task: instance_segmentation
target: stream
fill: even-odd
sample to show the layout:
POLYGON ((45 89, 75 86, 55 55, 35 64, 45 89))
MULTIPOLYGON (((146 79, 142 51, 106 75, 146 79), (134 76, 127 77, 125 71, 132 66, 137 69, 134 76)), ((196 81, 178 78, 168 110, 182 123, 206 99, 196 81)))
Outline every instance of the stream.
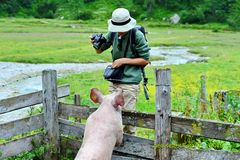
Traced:
MULTIPOLYGON (((41 74, 42 70, 48 69, 52 69, 57 70, 58 77, 62 77, 69 74, 78 73, 89 71, 100 70, 98 69, 103 69, 110 63, 91 63, 87 64, 75 63, 48 64, 29 64, 10 62, 0 62, 0 99, 2 99, 14 96, 28 93, 37 91, 42 89, 42 83, 41 74)), ((190 53, 188 48, 184 47, 152 47, 150 51, 150 55, 156 56, 160 56, 165 58, 164 60, 151 62, 151 66, 161 66, 173 64, 177 65, 178 64, 183 64, 191 62, 203 62, 208 59, 205 57, 200 57, 199 55, 190 53)))

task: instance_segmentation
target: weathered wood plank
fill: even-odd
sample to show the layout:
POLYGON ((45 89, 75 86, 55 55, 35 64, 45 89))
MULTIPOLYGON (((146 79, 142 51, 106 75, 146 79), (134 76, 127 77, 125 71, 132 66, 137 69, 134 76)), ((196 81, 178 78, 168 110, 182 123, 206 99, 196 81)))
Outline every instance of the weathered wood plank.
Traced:
POLYGON ((154 142, 150 140, 138 137, 132 136, 125 134, 124 135, 124 145, 123 145, 119 147, 115 147, 114 151, 118 152, 116 153, 121 153, 122 155, 126 155, 126 154, 130 156, 134 156, 140 159, 142 158, 153 159, 154 159, 154 142))
MULTIPOLYGON (((8 112, 19 109, 30 106, 42 103, 42 91, 38 91, 36 92, 27 94, 18 96, 17 97, 13 97, 1 100, 0 101, 0 114, 8 112)), ((66 85, 58 87, 58 98, 61 98, 69 95, 70 93, 70 89, 69 85, 66 85)))
MULTIPOLYGON (((122 111, 123 120, 123 124, 126 125, 132 125, 145 128, 149 128, 154 129, 154 118, 155 118, 154 114, 148 113, 135 112, 127 111, 122 111)), ((85 106, 77 106, 61 103, 59 105, 59 113, 60 117, 62 117, 66 119, 70 116, 78 118, 87 119, 87 118, 90 114, 96 110, 96 108, 93 108, 85 106)))
POLYGON ((123 111, 122 114, 123 120, 123 124, 126 125, 130 125, 139 127, 146 128, 154 129, 155 125, 154 126, 155 119, 155 115, 150 113, 136 112, 127 111, 123 111))
POLYGON ((34 111, 35 113, 35 111, 40 113, 41 109, 42 111, 42 106, 38 105, 34 105, 34 106, 27 107, 20 109, 5 113, 1 114, 0 115, 0 124, 2 124, 18 120, 29 117, 34 111))
POLYGON ((39 128, 43 128, 43 114, 39 114, 37 115, 25 118, 19 120, 13 121, 6 123, 0 124, 0 138, 5 139, 7 139, 13 137, 13 136, 22 134, 35 130, 39 128))
POLYGON ((45 144, 47 144, 51 145, 51 147, 45 155, 45 159, 57 160, 58 158, 58 154, 60 151, 60 142, 59 131, 58 112, 58 108, 57 87, 57 75, 56 70, 44 70, 42 73, 42 83, 43 103, 44 121, 44 125, 45 135, 44 140, 45 144))
POLYGON ((34 142, 41 144, 43 140, 43 134, 40 133, 35 135, 22 138, 10 141, 6 143, 2 144, 0 144, 0 152, 1 154, 0 159, 3 159, 8 157, 15 156, 25 151, 29 151, 33 149, 32 141, 34 140, 34 142))
POLYGON ((171 125, 171 101, 170 97, 171 87, 170 89, 171 83, 171 70, 169 69, 156 69, 155 71, 156 85, 156 103, 155 124, 155 137, 154 144, 157 146, 155 150, 154 156, 156 160, 170 160, 170 148, 164 146, 169 144, 170 143, 171 125))
POLYGON ((145 160, 143 159, 147 160, 144 158, 145 159, 141 158, 128 157, 124 156, 112 155, 112 160, 145 160))
POLYGON ((171 128, 172 132, 174 132, 179 133, 205 137, 210 138, 222 140, 236 142, 240 142, 240 124, 225 123, 223 122, 206 120, 189 118, 183 117, 173 117, 172 115, 171 122, 171 128))
POLYGON ((65 104, 60 102, 59 105, 59 116, 66 119, 70 116, 77 118, 86 119, 87 119, 88 116, 96 110, 96 108, 91 108, 87 106, 78 106, 69 104, 65 104))
POLYGON ((59 125, 60 129, 59 127, 60 134, 71 136, 81 139, 82 139, 84 134, 84 130, 85 126, 84 125, 77 122, 74 122, 60 118, 59 119, 59 125))
POLYGON ((177 148, 179 149, 172 149, 172 151, 171 160, 239 160, 240 158, 240 153, 233 153, 225 151, 207 150, 209 151, 203 150, 199 150, 183 149, 177 148))
MULTIPOLYGON (((145 139, 132 136, 124 134, 124 146, 118 147, 115 148, 115 151, 119 153, 126 154, 139 157, 139 158, 144 157, 148 158, 153 159, 153 141, 145 139)), ((84 134, 84 125, 79 123, 73 122, 59 118, 60 126, 60 131, 61 135, 69 135, 78 138, 82 139, 84 134)), ((71 143, 71 145, 60 145, 62 146, 65 148, 67 148, 63 146, 69 146, 68 147, 72 146, 79 149, 80 147, 79 141, 69 140, 69 143, 71 143)), ((63 140, 61 140, 61 143, 63 143, 63 140)), ((68 143, 66 141, 66 139, 64 143, 68 143)))

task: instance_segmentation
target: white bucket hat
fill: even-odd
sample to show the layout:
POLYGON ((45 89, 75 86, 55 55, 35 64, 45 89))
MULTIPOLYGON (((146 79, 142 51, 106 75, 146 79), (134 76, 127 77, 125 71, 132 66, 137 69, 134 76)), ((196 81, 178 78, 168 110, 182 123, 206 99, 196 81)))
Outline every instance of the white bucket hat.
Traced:
POLYGON ((109 19, 108 22, 108 31, 113 32, 126 32, 135 27, 136 23, 136 20, 130 16, 129 11, 127 9, 123 8, 119 8, 115 10, 114 10, 112 14, 112 19, 109 19))

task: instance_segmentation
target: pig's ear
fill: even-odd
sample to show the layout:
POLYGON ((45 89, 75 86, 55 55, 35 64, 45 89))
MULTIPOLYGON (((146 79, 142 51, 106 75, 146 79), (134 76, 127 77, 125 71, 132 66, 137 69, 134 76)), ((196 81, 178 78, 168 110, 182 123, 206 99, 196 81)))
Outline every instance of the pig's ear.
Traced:
POLYGON ((98 89, 94 88, 92 88, 91 91, 90 96, 91 100, 95 103, 101 103, 103 99, 103 95, 102 94, 98 89))
POLYGON ((123 107, 125 103, 124 100, 124 98, 122 94, 117 94, 119 95, 115 96, 114 101, 114 105, 112 106, 116 107, 120 106, 123 107))

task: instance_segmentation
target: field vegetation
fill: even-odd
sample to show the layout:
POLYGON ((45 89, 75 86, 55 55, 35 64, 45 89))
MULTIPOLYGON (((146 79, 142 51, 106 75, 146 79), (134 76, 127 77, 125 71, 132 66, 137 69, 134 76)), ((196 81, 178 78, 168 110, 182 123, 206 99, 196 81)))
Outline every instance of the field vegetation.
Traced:
POLYGON ((2 0, 0 4, 0 17, 20 17, 51 18, 66 19, 83 20, 87 20, 104 21, 109 18, 113 9, 124 6, 130 10, 132 16, 142 21, 168 21, 171 16, 176 13, 181 16, 181 23, 186 24, 195 24, 220 23, 224 23, 228 25, 232 28, 239 29, 240 25, 240 19, 239 15, 240 9, 240 0, 229 0, 225 1, 213 0, 147 0, 121 0, 117 1, 107 0, 41 0, 7 0, 2 0))

